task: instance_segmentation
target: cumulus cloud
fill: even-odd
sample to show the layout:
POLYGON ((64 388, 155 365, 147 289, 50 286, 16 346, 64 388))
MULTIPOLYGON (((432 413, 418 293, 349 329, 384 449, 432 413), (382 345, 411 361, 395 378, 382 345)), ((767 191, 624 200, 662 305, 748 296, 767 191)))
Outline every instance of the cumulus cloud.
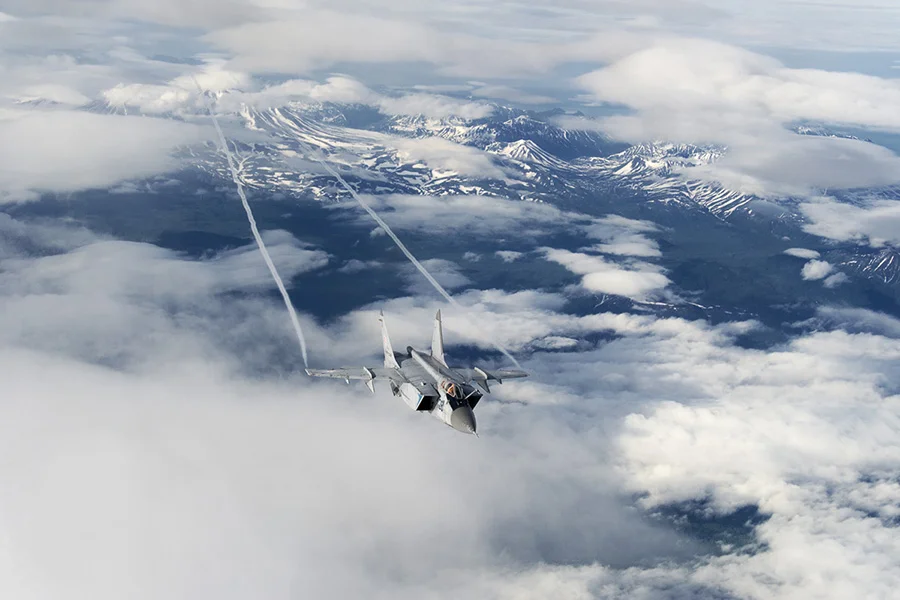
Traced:
POLYGON ((581 283, 582 287, 590 291, 618 295, 640 300, 651 297, 669 285, 670 281, 662 272, 660 268, 649 263, 637 262, 622 265, 608 261, 602 257, 560 249, 542 248, 547 260, 558 263, 573 273, 583 276, 581 283))
MULTIPOLYGON (((872 507, 870 499, 888 491, 898 455, 882 445, 898 426, 895 401, 880 388, 886 374, 883 369, 899 352, 896 344, 883 338, 837 332, 815 334, 795 341, 778 353, 748 352, 729 349, 706 356, 704 372, 717 375, 694 374, 676 383, 684 399, 660 402, 650 414, 627 416, 620 441, 625 460, 621 466, 633 477, 634 489, 649 492, 644 503, 654 505, 707 497, 715 510, 727 513, 747 503, 757 506, 770 517, 755 530, 764 548, 741 557, 731 554, 699 570, 706 581, 715 580, 740 597, 787 597, 810 594, 833 598, 860 593, 887 598, 900 573, 892 567, 875 575, 874 565, 886 566, 885 558, 898 550, 892 527, 884 519, 895 499, 882 494, 872 507), (804 548, 826 548, 811 561, 804 548)), ((657 347, 667 366, 660 374, 685 372, 669 363, 679 355, 674 347, 657 347)), ((896 369, 888 377, 896 384, 896 369)), ((696 364, 697 354, 685 363, 696 364)))
POLYGON ((832 265, 826 261, 818 260, 811 260, 806 263, 802 269, 801 274, 804 280, 808 280, 813 281, 823 279, 833 271, 833 265, 832 265))
POLYGON ((713 179, 737 190, 760 194, 789 194, 814 188, 870 186, 896 182, 900 158, 885 148, 856 140, 797 135, 784 129, 788 124, 803 120, 890 129, 900 128, 900 118, 888 108, 900 100, 900 87, 895 81, 866 75, 786 67, 774 59, 730 45, 698 39, 677 39, 659 42, 577 79, 597 100, 631 106, 636 114, 609 117, 601 121, 607 132, 628 141, 656 139, 728 146, 729 151, 720 162, 688 170, 687 176, 713 179))
POLYGON ((702 108, 716 114, 770 117, 781 123, 809 120, 888 128, 900 127, 900 116, 888 108, 900 100, 900 86, 896 81, 860 74, 789 68, 772 58, 733 46, 699 39, 676 39, 641 50, 605 68, 582 76, 578 81, 599 99, 645 109, 667 108, 692 112, 702 108))
POLYGON ((0 146, 0 161, 4 166, 0 179, 0 200, 13 201, 32 198, 38 192, 63 192, 110 186, 129 179, 148 177, 176 169, 180 166, 170 156, 175 147, 198 142, 205 137, 203 128, 171 121, 65 111, 32 111, 12 119, 0 120, 0 138, 16 141, 0 146))

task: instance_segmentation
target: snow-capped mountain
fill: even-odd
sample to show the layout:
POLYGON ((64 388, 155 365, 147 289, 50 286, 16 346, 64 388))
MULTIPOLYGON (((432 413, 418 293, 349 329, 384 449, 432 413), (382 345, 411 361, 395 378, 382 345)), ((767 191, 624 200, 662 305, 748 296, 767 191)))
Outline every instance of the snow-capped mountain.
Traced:
MULTIPOLYGON (((337 166, 356 191, 369 194, 458 195, 486 195, 551 203, 585 212, 617 210, 617 201, 644 206, 647 217, 663 223, 674 213, 702 213, 733 226, 780 230, 779 236, 801 231, 804 216, 789 202, 767 203, 778 210, 759 215, 755 209, 764 199, 748 195, 713 182, 689 177, 692 169, 713 164, 727 152, 726 148, 655 142, 623 147, 597 132, 568 131, 529 113, 499 107, 493 116, 482 119, 432 119, 421 116, 383 116, 369 107, 292 103, 286 106, 266 108, 243 107, 229 124, 255 132, 258 141, 235 141, 241 178, 248 187, 304 196, 324 201, 349 201, 349 196, 316 161, 324 159, 337 166)), ((892 249, 873 249, 861 246, 830 260, 851 272, 892 285, 900 283, 900 255, 892 249)), ((210 144, 205 150, 185 149, 185 154, 201 168, 223 178, 230 178, 226 165, 210 144)), ((851 203, 867 197, 862 191, 841 191, 851 203)))
POLYGON ((892 247, 888 247, 873 251, 854 251, 850 257, 843 260, 839 263, 865 277, 877 279, 887 284, 900 284, 900 250, 892 247))

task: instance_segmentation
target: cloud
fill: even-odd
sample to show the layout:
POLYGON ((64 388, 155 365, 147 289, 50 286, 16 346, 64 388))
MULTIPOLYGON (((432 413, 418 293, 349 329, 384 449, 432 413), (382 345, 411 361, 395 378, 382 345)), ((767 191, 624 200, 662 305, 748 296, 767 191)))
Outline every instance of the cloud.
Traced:
MULTIPOLYGON (((680 350, 663 346, 655 348, 666 365, 659 375, 684 374, 701 359, 706 367, 674 385, 687 387, 677 394, 691 394, 695 400, 660 401, 650 414, 627 416, 620 441, 625 459, 621 467, 634 478, 634 489, 649 493, 644 502, 649 506, 706 497, 716 512, 728 513, 749 502, 770 516, 755 529, 762 547, 743 556, 727 555, 698 570, 706 582, 716 582, 740 597, 782 597, 811 594, 835 598, 853 592, 888 598, 899 574, 893 567, 876 575, 872 569, 897 549, 892 527, 887 520, 893 500, 886 493, 897 464, 896 453, 881 446, 898 428, 895 399, 880 389, 886 377, 896 385, 896 369, 883 370, 898 352, 898 345, 883 338, 837 332, 815 334, 795 341, 779 352, 749 352, 727 349, 720 356, 692 354, 681 369, 673 365, 680 350), (803 548, 824 547, 812 561, 803 548), (837 574, 838 578, 827 580, 826 574, 837 574)), ((640 377, 654 379, 655 375, 645 370, 640 377)), ((672 398, 669 391, 657 395, 672 398)))
POLYGON ((820 253, 814 250, 802 248, 790 248, 786 250, 785 249, 784 254, 791 256, 810 260, 819 258, 820 253))
POLYGON ((889 200, 879 200, 875 199, 856 205, 839 202, 829 198, 820 198, 813 201, 800 204, 799 209, 809 221, 804 227, 807 232, 830 239, 840 241, 856 241, 878 247, 888 244, 900 244, 900 202, 889 200))
POLYGON ((697 110, 707 110, 713 115, 769 118, 779 123, 809 120, 885 128, 900 128, 900 116, 888 108, 900 100, 900 86, 896 81, 859 74, 788 68, 772 58, 733 46, 705 40, 684 38, 656 44, 634 53, 607 67, 579 77, 579 83, 601 100, 629 105, 640 110, 663 108, 695 115, 697 110))
POLYGON ((701 144, 727 145, 729 152, 715 164, 685 170, 685 177, 712 179, 734 189, 748 193, 784 195, 804 192, 814 188, 845 188, 882 185, 896 182, 900 158, 885 148, 857 140, 799 135, 789 132, 785 127, 800 120, 886 129, 900 128, 900 117, 887 108, 900 100, 900 85, 894 80, 859 74, 789 68, 770 57, 733 46, 705 40, 683 38, 657 42, 605 67, 577 78, 596 100, 633 107, 635 114, 605 117, 600 123, 609 134, 632 142, 654 139, 701 144))
POLYGON ((657 257, 661 256, 658 245, 655 241, 649 239, 642 234, 659 231, 657 226, 651 222, 629 219, 616 215, 610 215, 599 219, 585 229, 588 237, 603 240, 602 244, 596 245, 593 249, 599 252, 620 255, 646 257, 657 257))
MULTIPOLYGON (((291 357, 291 335, 277 298, 242 294, 264 284, 265 268, 249 273, 252 248, 240 248, 213 260, 196 261, 144 244, 96 241, 83 229, 5 221, 4 229, 41 246, 56 244, 53 256, 32 257, 25 250, 6 249, 0 299, 0 455, 0 474, 9 484, 0 495, 1 568, 16 574, 0 583, 3 595, 41 598, 76 593, 103 599, 123 596, 186 598, 213 593, 228 598, 289 597, 298 593, 380 598, 517 596, 526 593, 615 597, 728 596, 788 597, 805 593, 841 597, 846 589, 875 596, 895 588, 894 532, 897 417, 892 389, 900 389, 900 341, 883 335, 842 331, 841 322, 893 331, 890 318, 871 313, 831 313, 838 329, 805 335, 767 351, 735 344, 754 323, 709 323, 623 314, 566 314, 566 298, 554 293, 470 290, 457 296, 474 316, 472 324, 447 310, 446 337, 450 346, 492 334, 539 350, 525 361, 532 378, 503 384, 477 409, 484 434, 478 444, 405 409, 381 387, 372 402, 363 388, 273 374, 274 356, 291 357), (734 551, 674 532, 663 520, 651 525, 633 505, 632 493, 646 512, 699 501, 715 519, 750 503, 767 516, 751 528, 761 545, 734 551), (413 495, 443 499, 443 519, 434 519, 433 504, 404 502, 413 495), (421 561, 422 548, 434 549, 433 539, 442 540, 438 554, 421 561), (459 458, 436 470, 435 454, 459 458), (603 342, 587 342, 587 332, 606 332, 603 342), (810 546, 825 548, 808 560, 810 546), (336 432, 350 444, 334 444, 336 432)), ((368 364, 379 353, 376 308, 385 308, 396 344, 426 345, 437 298, 410 296, 367 306, 323 327, 304 315, 315 360, 368 364)), ((278 261, 301 256, 294 268, 309 268, 325 260, 281 233, 272 237, 278 261)))
POLYGON ((840 272, 831 275, 825 278, 824 282, 825 288, 833 288, 848 282, 850 281, 849 277, 844 273, 840 272))
POLYGON ((246 105, 260 109, 278 108, 297 101, 320 103, 331 102, 342 104, 363 104, 372 106, 389 115, 422 115, 428 118, 438 119, 454 117, 465 119, 478 119, 490 115, 493 108, 487 105, 432 94, 416 93, 388 96, 375 92, 357 80, 346 76, 331 76, 323 83, 312 80, 294 79, 263 87, 246 73, 227 69, 220 61, 210 61, 193 76, 182 75, 165 84, 120 84, 103 92, 103 97, 111 106, 123 109, 136 108, 145 113, 154 114, 172 113, 189 115, 205 110, 205 104, 197 88, 198 83, 203 90, 227 92, 217 98, 217 108, 228 112, 239 113, 246 105))
POLYGON ((507 263, 514 262, 524 256, 523 252, 511 251, 496 251, 495 254, 497 256, 503 261, 507 263))
POLYGON ((252 87, 254 83, 251 77, 245 73, 225 68, 222 61, 209 61, 198 69, 193 69, 191 73, 180 75, 163 84, 132 83, 126 84, 121 83, 102 92, 103 99, 113 108, 126 111, 130 108, 149 114, 163 114, 188 115, 206 111, 206 101, 201 94, 201 90, 209 92, 225 92, 252 87))
POLYGON ((581 283, 582 287, 589 291, 618 295, 640 300, 651 297, 669 285, 670 281, 662 272, 660 268, 648 263, 634 262, 624 266, 610 262, 601 257, 560 249, 542 248, 547 260, 558 263, 573 273, 583 276, 581 283))
MULTIPOLYGON (((844 317, 835 315, 836 330, 803 335, 780 347, 764 350, 741 348, 734 341, 753 324, 711 326, 706 323, 611 314, 604 319, 615 339, 580 353, 544 353, 527 363, 535 376, 520 383, 515 398, 528 403, 556 396, 556 415, 566 414, 560 406, 572 405, 578 415, 568 415, 572 423, 609 424, 619 452, 614 462, 629 482, 625 484, 648 510, 686 511, 711 523, 724 523, 717 518, 744 519, 734 511, 751 505, 762 512, 743 551, 726 544, 721 554, 687 569, 642 570, 637 574, 644 583, 651 572, 671 577, 684 597, 740 597, 788 597, 812 593, 835 598, 854 592, 887 597, 900 572, 893 565, 875 574, 871 567, 885 568, 896 549, 893 518, 896 501, 893 491, 900 458, 888 441, 900 431, 895 397, 900 373, 893 363, 900 354, 898 341, 871 334, 852 334, 840 329, 844 317), (804 549, 821 545, 828 550, 813 561, 804 549), (708 587, 703 594, 686 592, 701 582, 708 587)), ((647 598, 672 597, 671 589, 657 580, 646 593, 647 598)), ((872 324, 890 318, 871 314, 863 316, 872 324)), ((722 544, 741 543, 733 536, 722 544)))
POLYGON ((427 118, 440 119, 455 117, 469 120, 488 117, 494 108, 486 104, 467 101, 440 95, 421 93, 409 93, 391 96, 375 92, 356 79, 345 76, 331 76, 323 83, 307 80, 294 79, 275 85, 267 87, 256 93, 239 95, 229 103, 246 102, 260 107, 285 105, 292 99, 301 98, 319 102, 331 102, 349 104, 364 104, 372 106, 388 115, 421 115, 427 118))
POLYGON ((402 16, 394 16, 384 13, 377 16, 354 10, 342 14, 331 10, 310 9, 294 13, 293 18, 275 21, 251 22, 207 34, 206 40, 234 55, 234 68, 256 72, 272 72, 304 74, 339 63, 431 63, 448 75, 506 76, 546 71, 559 61, 560 50, 548 52, 539 45, 472 35, 459 31, 451 32, 402 16), (295 35, 301 29, 305 35, 295 35))
POLYGON ((833 265, 825 261, 819 260, 811 260, 805 264, 801 272, 803 279, 813 281, 823 279, 833 271, 833 265))
POLYGON ((762 146, 740 145, 734 147, 718 161, 709 165, 688 168, 684 170, 684 177, 715 180, 730 188, 747 193, 765 195, 809 195, 817 190, 832 188, 843 189, 892 185, 899 181, 897 171, 900 166, 900 158, 888 149, 870 143, 847 139, 806 136, 779 133, 764 141, 762 146))
POLYGON ((176 147, 204 140, 205 131, 199 127, 171 121, 64 111, 32 111, 17 118, 0 120, 0 137, 7 140, 16 140, 16 144, 4 144, 0 149, 0 161, 4 166, 0 179, 0 200, 9 201, 28 199, 41 192, 65 192, 110 186, 131 179, 148 177, 180 168, 170 155, 176 147))
MULTIPOLYGON (((462 273, 457 265, 450 261, 442 259, 427 259, 420 262, 445 289, 450 290, 469 285, 473 282, 462 273)), ((408 282, 406 290, 418 296, 426 296, 436 294, 431 284, 424 280, 416 268, 411 265, 404 265, 403 270, 408 282)))
MULTIPOLYGON (((448 340, 485 347, 485 334, 521 351, 532 378, 502 385, 477 411, 484 436, 476 444, 402 407, 380 386, 374 399, 362 387, 310 382, 296 375, 298 359, 286 318, 251 246, 199 262, 152 246, 108 239, 72 225, 22 223, 0 215, 0 457, 0 572, 0 596, 15 598, 226 598, 321 596, 338 598, 505 597, 889 597, 898 588, 897 537, 898 345, 891 317, 869 312, 829 312, 831 331, 806 334, 766 350, 738 343, 753 323, 710 323, 611 313, 581 314, 557 291, 466 290, 457 296, 472 315, 471 323, 447 311, 448 340), (702 515, 712 523, 701 539, 670 526, 668 510, 681 522, 702 515), (720 525, 760 543, 734 549, 714 533, 720 525), (735 528, 733 510, 749 505, 763 511, 760 521, 735 528), (455 457, 436 469, 433 456, 455 457)), ((764 4, 744 20, 696 3, 569 1, 559 7, 513 7, 502 3, 361 5, 331 4, 351 17, 304 21, 284 3, 225 3, 217 12, 204 2, 91 2, 80 5, 40 1, 6 3, 24 21, 40 10, 228 29, 221 44, 245 44, 233 63, 264 70, 280 62, 295 70, 346 60, 429 60, 439 73, 528 74, 551 68, 568 56, 619 61, 646 43, 578 39, 606 18, 651 30, 676 22, 687 29, 714 26, 739 38, 788 40, 821 26, 790 18, 803 31, 777 36, 759 23, 797 9, 798 3, 764 4), (409 27, 391 48, 370 43, 395 32, 363 11, 384 11, 383 20, 409 27), (239 41, 246 23, 287 23, 292 38, 265 40, 278 30, 261 26, 239 41), (291 23, 304 23, 316 39, 298 41, 291 23)), ((869 81, 769 72, 765 64, 736 78, 761 87, 743 97, 730 78, 715 93, 734 95, 738 114, 675 87, 687 106, 639 107, 639 121, 609 121, 623 132, 671 132, 686 139, 717 140, 724 130, 735 157, 708 174, 755 189, 787 191, 818 185, 872 184, 896 169, 893 156, 857 143, 796 141, 780 130, 792 89, 799 112, 823 114, 851 98, 870 127, 887 113, 865 102, 888 98, 869 81)), ((123 117, 90 116, 75 145, 47 134, 47 151, 28 149, 28 131, 1 130, 40 171, 5 162, 1 186, 25 197, 36 180, 64 189, 110 185, 170 168, 164 159, 173 147, 208 137, 195 129, 142 118, 161 141, 123 117), (113 138, 122 162, 99 170, 113 152, 91 147, 113 138)), ((620 256, 656 257, 653 224, 588 218, 542 205, 481 197, 412 199, 380 199, 392 219, 414 230, 508 232, 536 237, 565 227, 596 231, 597 249, 620 256)), ((164 49, 172 38, 149 27, 123 31, 58 18, 70 36, 0 35, 0 45, 79 47, 81 59, 61 58, 53 78, 21 72, 1 90, 7 98, 49 99, 73 106, 116 84, 174 82, 168 71, 109 69, 108 45, 133 41, 164 49)), ((431 317, 440 304, 432 295, 386 299, 323 324, 304 314, 315 359, 323 365, 378 361, 377 309, 386 308, 397 339, 427 346, 431 317)), ((662 271, 649 263, 546 248, 588 283, 654 295, 669 283, 662 271)), ((824 201, 806 215, 828 239, 892 243, 890 206, 868 201, 847 210, 824 201)), ((328 256, 281 233, 269 232, 277 263, 297 277, 327 263, 328 256)), ((839 22, 817 34, 897 45, 887 17, 862 34, 839 22)), ((454 161, 482 173, 488 163, 432 147, 427 158, 442 169, 454 161)), ((814 9, 857 19, 885 5, 875 0, 872 8, 831 2, 814 9)), ((25 117, 0 107, 0 129, 25 117)), ((434 98, 413 96, 403 101, 426 107, 434 98)), ((833 273, 822 282, 837 285, 843 273, 833 273)), ((309 293, 300 280, 293 293, 309 293)))
POLYGON ((55 84, 38 84, 28 86, 22 89, 17 100, 24 103, 42 101, 46 100, 54 103, 73 106, 73 107, 82 106, 90 102, 90 98, 86 96, 78 91, 63 85, 55 84))
POLYGON ((442 96, 427 94, 409 94, 396 97, 383 96, 377 99, 376 106, 383 112, 390 115, 422 115, 427 118, 440 119, 455 117, 469 120, 485 118, 493 112, 493 108, 486 104, 462 101, 442 96))
POLYGON ((377 211, 383 215, 392 226, 400 229, 429 230, 445 232, 470 232, 474 235, 487 235, 514 229, 522 236, 537 236, 549 228, 580 219, 589 223, 590 218, 574 214, 570 215, 549 204, 519 201, 489 196, 466 196, 462 195, 442 196, 400 195, 387 195, 369 196, 365 199, 377 211))
POLYGON ((900 338, 900 319, 891 316, 886 314, 867 309, 859 308, 822 307, 817 312, 815 323, 822 323, 831 329, 842 329, 851 333, 865 333, 894 338, 900 338))
POLYGON ((220 3, 211 3, 205 0, 162 0, 157 3, 148 3, 137 0, 87 0, 77 8, 66 2, 57 0, 8 0, 4 3, 9 9, 24 20, 47 15, 52 15, 58 18, 76 18, 101 22, 109 20, 132 21, 162 24, 177 27, 220 27, 252 20, 257 17, 264 4, 251 0, 224 0, 220 3), (210 10, 216 6, 220 10, 210 10))
MULTIPOLYGON (((212 299, 223 294, 245 295, 274 290, 274 285, 255 246, 250 245, 226 251, 207 261, 194 261, 149 244, 87 238, 81 230, 67 228, 62 230, 69 241, 64 253, 59 252, 58 242, 45 246, 47 255, 34 258, 35 244, 41 244, 43 229, 29 226, 31 245, 13 247, 4 259, 4 271, 0 274, 3 290, 0 341, 12 342, 27 348, 57 352, 76 359, 115 364, 138 355, 162 351, 156 345, 185 338, 171 354, 198 352, 188 333, 183 334, 167 315, 172 311, 190 314, 188 321, 218 305, 212 299), (159 329, 159 336, 142 334, 145 329, 159 329)), ((264 234, 272 258, 285 279, 323 267, 328 259, 324 252, 306 247, 285 232, 271 231, 264 234)), ((282 314, 267 313, 281 321, 282 314)), ((231 334, 239 337, 237 325, 231 334)))
POLYGON ((505 179, 504 171, 493 162, 488 154, 478 149, 461 145, 451 141, 436 137, 422 138, 405 138, 395 137, 390 140, 390 145, 397 150, 400 158, 406 161, 420 161, 434 170, 460 174, 472 177, 499 179, 505 179))
POLYGON ((347 260, 337 271, 346 274, 354 274, 382 267, 383 263, 376 261, 363 261, 356 259, 347 260))
POLYGON ((483 98, 508 100, 517 103, 529 105, 555 104, 557 99, 547 96, 530 93, 503 85, 480 85, 471 90, 472 96, 483 98))
POLYGON ((576 212, 564 211, 549 203, 516 200, 486 195, 456 195, 436 196, 385 194, 367 196, 365 200, 395 228, 457 235, 488 236, 514 233, 517 240, 528 240, 555 234, 561 231, 580 231, 590 238, 604 241, 601 251, 613 254, 650 257, 659 256, 657 243, 644 234, 657 231, 656 226, 648 221, 638 221, 615 215, 596 217, 576 212))
MULTIPOLYGON (((218 260, 192 261, 146 244, 101 241, 46 258, 12 257, 3 279, 0 314, 11 320, 16 311, 18 335, 0 335, 0 451, 17 459, 0 463, 0 475, 10 484, 0 496, 0 529, 4 543, 0 568, 16 575, 0 582, 3 596, 46 598, 69 593, 94 597, 187 598, 210 594, 237 599, 257 596, 262 589, 272 598, 287 598, 299 592, 336 597, 415 598, 425 589, 449 597, 486 590, 506 595, 543 580, 551 591, 579 590, 595 579, 614 581, 619 577, 602 563, 626 567, 654 556, 679 561, 691 557, 697 545, 667 529, 645 522, 613 492, 614 472, 588 467, 603 450, 603 437, 593 437, 588 452, 556 422, 535 421, 524 436, 493 435, 479 446, 394 402, 381 385, 374 403, 359 404, 366 390, 310 381, 294 374, 279 378, 257 353, 291 337, 276 298, 249 298, 231 292, 260 282, 239 266, 251 249, 239 249, 218 260), (443 518, 434 519, 433 503, 405 503, 412 494, 444 499, 443 518), (435 470, 433 455, 453 455, 460 461, 435 470), (420 552, 440 538, 440 548, 423 563, 420 552), (334 446, 336 431, 354 443, 334 446), (429 453, 409 452, 409 447, 427 447, 429 453), (247 372, 246 364, 269 368, 247 372)), ((357 346, 371 327, 372 355, 377 351, 377 323, 369 310, 349 320, 368 327, 327 332, 310 322, 311 342, 333 334, 340 351, 357 346)), ((516 298, 483 296, 481 301, 533 309, 559 303, 528 294, 516 298)), ((413 322, 421 337, 427 337, 432 310, 423 327, 413 322)))

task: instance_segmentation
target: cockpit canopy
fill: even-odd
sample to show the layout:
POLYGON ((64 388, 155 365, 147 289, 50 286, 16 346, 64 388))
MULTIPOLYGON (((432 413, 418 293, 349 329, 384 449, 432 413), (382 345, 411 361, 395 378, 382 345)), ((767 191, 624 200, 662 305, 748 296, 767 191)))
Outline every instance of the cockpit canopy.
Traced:
POLYGON ((448 397, 461 400, 463 397, 463 391, 461 386, 453 382, 449 381, 443 381, 440 386, 442 390, 446 393, 448 397))

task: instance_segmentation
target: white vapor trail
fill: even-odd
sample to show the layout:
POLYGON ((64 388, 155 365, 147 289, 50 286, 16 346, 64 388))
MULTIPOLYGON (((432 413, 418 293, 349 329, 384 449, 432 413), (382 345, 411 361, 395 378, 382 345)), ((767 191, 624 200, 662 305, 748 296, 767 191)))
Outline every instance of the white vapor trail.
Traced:
MULTIPOLYGON (((308 147, 314 159, 322 165, 331 175, 335 177, 358 203, 393 241, 415 267, 447 302, 459 309, 464 318, 468 319, 465 308, 457 302, 414 256, 387 224, 357 193, 334 168, 323 159, 315 149, 308 147)), ((487 339, 490 344, 510 360, 517 368, 521 368, 520 364, 508 350, 494 341, 487 339)), ((475 326, 476 331, 480 330, 475 326)))
POLYGON ((244 209, 254 238, 268 268, 280 292, 288 312, 299 343, 305 368, 309 367, 306 341, 296 313, 283 282, 271 258, 259 232, 254 216, 238 174, 234 159, 214 111, 199 83, 193 79, 204 99, 208 113, 216 130, 220 146, 226 157, 232 179, 235 184, 244 209))

